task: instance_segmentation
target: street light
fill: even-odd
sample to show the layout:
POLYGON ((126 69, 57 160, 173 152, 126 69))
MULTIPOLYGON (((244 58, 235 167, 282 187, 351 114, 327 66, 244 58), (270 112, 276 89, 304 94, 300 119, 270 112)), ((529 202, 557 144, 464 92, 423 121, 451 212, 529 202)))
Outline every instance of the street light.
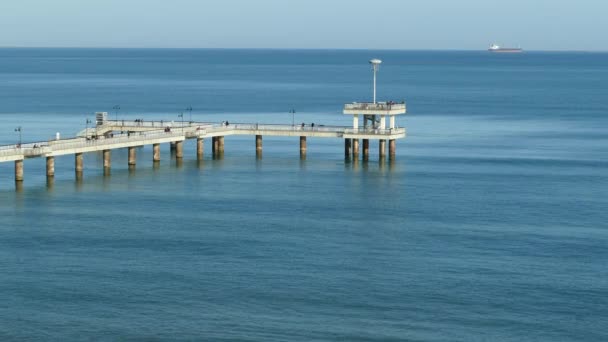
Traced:
POLYGON ((182 122, 182 134, 184 130, 184 122, 183 117, 183 113, 182 111, 179 115, 178 113, 178 117, 180 117, 182 122))
POLYGON ((292 126, 295 127, 295 116, 296 110, 294 109, 292 109, 288 112, 292 114, 292 126))
POLYGON ((192 106, 187 107, 186 109, 189 113, 189 121, 191 125, 192 123, 192 110, 193 110, 192 106))
POLYGON ((22 128, 21 126, 17 126, 19 127, 15 128, 15 132, 19 132, 19 139, 18 148, 21 148, 22 140, 22 128))
POLYGON ((88 124, 92 123, 91 122, 91 120, 87 118, 86 121, 85 137, 86 140, 88 140, 88 124))
POLYGON ((377 59, 373 59, 368 62, 372 65, 373 75, 373 102, 375 105, 376 101, 376 75, 380 65, 382 62, 381 60, 377 59))
POLYGON ((118 112, 120 109, 121 108, 120 105, 114 105, 113 108, 115 111, 116 122, 117 120, 118 122, 118 112))

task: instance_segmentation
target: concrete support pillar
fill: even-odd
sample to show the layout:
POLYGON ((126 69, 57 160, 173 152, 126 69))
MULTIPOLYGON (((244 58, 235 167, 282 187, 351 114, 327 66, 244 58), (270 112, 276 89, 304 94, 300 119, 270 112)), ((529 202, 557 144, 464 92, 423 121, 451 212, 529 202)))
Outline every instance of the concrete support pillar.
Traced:
POLYGON ((380 140, 379 141, 379 157, 382 158, 380 159, 385 158, 386 152, 386 140, 382 139, 380 140))
POLYGON ((50 157, 46 157, 46 176, 47 178, 51 178, 54 177, 55 173, 55 160, 53 156, 48 156, 50 157))
POLYGON ((197 159, 199 160, 203 158, 204 152, 204 139, 202 138, 197 138, 197 159))
POLYGON ((176 143, 174 142, 170 142, 170 151, 175 151, 176 149, 176 143))
POLYGON ((154 144, 153 145, 153 162, 160 162, 161 157, 160 144, 158 143, 154 144))
POLYGON ((108 150, 103 150, 103 165, 104 169, 110 169, 111 167, 111 150, 107 149, 108 150))
POLYGON ((395 117, 396 116, 392 115, 390 117, 390 124, 389 128, 394 129, 395 127, 395 117))
POLYGON ((359 116, 358 114, 354 114, 353 119, 353 128, 356 129, 358 128, 359 124, 359 116))
POLYGON ((219 136, 218 139, 218 152, 222 154, 224 153, 224 136, 219 136))
POLYGON ((179 159, 183 158, 183 141, 178 141, 175 143, 176 153, 176 158, 180 158, 179 159))
POLYGON ((23 164, 23 160, 16 160, 15 163, 15 181, 18 182, 22 182, 24 178, 23 164))
POLYGON ((359 139, 353 139, 352 142, 352 155, 354 159, 358 159, 359 153, 359 139))
POLYGON ((213 155, 217 154, 218 152, 218 137, 212 137, 212 151, 213 155))
POLYGON ((380 129, 384 129, 386 128, 386 124, 385 115, 381 115, 380 118, 380 129))
POLYGON ((363 160, 368 160, 369 158, 369 139, 363 139, 363 153, 362 151, 363 156, 363 160))
POLYGON ((82 173, 84 168, 83 166, 84 164, 83 157, 83 153, 76 153, 75 156, 75 169, 76 173, 82 173))
POLYGON ((300 136, 300 157, 306 157, 307 149, 307 147, 306 136, 300 136))
POLYGON ((54 177, 47 177, 46 180, 46 185, 48 190, 52 190, 54 187, 54 177))
POLYGON ((346 140, 345 138, 344 145, 345 143, 344 148, 345 148, 344 153, 346 158, 349 158, 352 152, 352 139, 347 138, 346 140))
POLYGON ((256 150, 256 155, 259 156, 262 154, 262 135, 257 135, 255 136, 256 150))
POLYGON ((394 139, 390 139, 389 142, 389 158, 392 159, 390 160, 395 159, 396 153, 396 140, 394 139))
POLYGON ((128 164, 129 166, 133 166, 136 165, 136 147, 128 147, 128 164))

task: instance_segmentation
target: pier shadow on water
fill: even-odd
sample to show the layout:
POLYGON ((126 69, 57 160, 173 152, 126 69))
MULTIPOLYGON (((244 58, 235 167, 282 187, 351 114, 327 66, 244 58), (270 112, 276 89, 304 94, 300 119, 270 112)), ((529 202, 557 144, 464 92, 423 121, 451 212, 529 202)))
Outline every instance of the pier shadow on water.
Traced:
POLYGON ((46 187, 47 191, 52 192, 54 190, 55 184, 55 178, 53 177, 46 177, 46 187))
POLYGON ((397 161, 393 158, 379 158, 378 160, 362 159, 357 158, 345 157, 344 162, 345 169, 355 171, 361 171, 366 172, 378 169, 377 170, 383 173, 387 172, 390 173, 395 173, 398 169, 398 165, 397 161))
POLYGON ((84 181, 84 174, 82 171, 79 171, 75 172, 75 183, 74 181, 75 189, 78 191, 82 190, 84 181))

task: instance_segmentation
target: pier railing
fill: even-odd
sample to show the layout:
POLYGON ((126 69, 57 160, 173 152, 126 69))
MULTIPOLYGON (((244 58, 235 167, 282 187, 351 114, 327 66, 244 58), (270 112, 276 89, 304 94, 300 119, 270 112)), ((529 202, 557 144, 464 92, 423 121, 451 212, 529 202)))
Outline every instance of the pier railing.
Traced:
POLYGON ((349 126, 335 126, 317 125, 313 126, 309 124, 303 126, 300 124, 293 125, 277 124, 268 124, 246 123, 231 123, 227 125, 214 126, 207 128, 207 132, 213 132, 235 130, 249 130, 280 131, 284 132, 291 131, 305 131, 326 132, 341 133, 349 126))
POLYGON ((19 147, 16 146, 18 145, 10 145, 6 146, 2 146, 0 150, 0 157, 5 157, 23 154, 23 150, 19 147))
POLYGON ((344 131, 345 134, 354 134, 377 135, 386 135, 401 134, 406 132, 405 128, 390 128, 386 129, 372 128, 349 128, 344 131))
POLYGON ((0 146, 0 156, 4 156, 25 155, 23 156, 38 155, 33 151, 41 151, 48 147, 49 143, 46 141, 41 142, 34 142, 18 144, 0 146))
MULTIPOLYGON (((292 125, 286 124, 269 124, 247 123, 212 123, 190 122, 184 122, 184 126, 179 125, 175 126, 175 122, 157 121, 142 122, 130 121, 120 121, 108 121, 107 125, 114 127, 123 127, 127 130, 132 127, 161 128, 169 128, 174 132, 178 132, 183 131, 187 137, 192 137, 204 135, 208 133, 214 133, 227 132, 236 130, 257 131, 266 131, 289 132, 297 131, 306 132, 322 132, 342 134, 354 134, 383 135, 400 134, 405 132, 404 128, 383 129, 373 128, 352 128, 352 126, 339 126, 316 124, 317 125, 307 124, 303 125, 299 124, 292 125)), ((379 106, 383 106, 383 104, 375 104, 379 106)), ((404 106, 403 103, 398 105, 404 106)))
POLYGON ((406 106, 405 102, 398 103, 392 102, 379 102, 375 103, 355 103, 345 104, 344 107, 345 110, 399 110, 397 109, 405 110, 406 106))
POLYGON ((173 128, 180 127, 191 127, 201 125, 204 123, 189 121, 176 121, 154 120, 147 120, 149 121, 141 120, 106 120, 102 126, 123 127, 131 127, 154 128, 163 128, 168 127, 173 128))
POLYGON ((59 150, 84 148, 92 146, 97 146, 101 147, 124 143, 141 142, 151 139, 169 137, 167 138, 184 136, 184 133, 180 131, 172 131, 157 130, 151 131, 132 133, 114 134, 110 137, 105 137, 101 136, 97 138, 73 138, 29 143, 0 146, 0 157, 6 157, 18 155, 22 155, 25 157, 32 157, 59 150))
POLYGON ((183 132, 166 132, 163 130, 158 130, 156 131, 140 132, 134 133, 114 134, 113 136, 108 138, 104 137, 100 137, 96 139, 88 139, 84 138, 65 140, 61 140, 52 142, 53 149, 60 149, 81 148, 91 146, 102 146, 141 141, 157 138, 166 137, 183 136, 183 132))
MULTIPOLYGON (((80 137, 46 141, 0 146, 0 157, 12 157, 16 156, 31 157, 40 156, 49 153, 64 150, 85 148, 95 146, 101 149, 105 146, 111 147, 113 145, 137 142, 160 138, 182 137, 187 138, 203 137, 210 133, 229 133, 236 131, 291 132, 300 132, 304 133, 313 132, 336 134, 340 136, 344 134, 357 135, 387 136, 405 133, 405 128, 380 129, 376 128, 354 128, 346 126, 304 125, 267 124, 249 123, 212 124, 196 123, 188 123, 188 126, 173 126, 170 121, 167 126, 161 126, 161 121, 151 122, 141 122, 141 125, 149 125, 150 130, 135 132, 116 134, 110 136, 80 137)), ((124 122, 128 124, 139 123, 134 121, 124 122)), ((113 120, 112 125, 117 122, 113 120)), ((129 126, 125 125, 127 131, 129 126)))

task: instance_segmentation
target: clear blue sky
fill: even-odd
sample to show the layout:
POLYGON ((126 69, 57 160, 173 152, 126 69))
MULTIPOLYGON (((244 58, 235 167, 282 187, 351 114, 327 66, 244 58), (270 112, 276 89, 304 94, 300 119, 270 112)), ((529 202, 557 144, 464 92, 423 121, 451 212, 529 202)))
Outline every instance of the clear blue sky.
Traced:
POLYGON ((322 0, 39 0, 0 0, 0 46, 50 47, 146 47, 283 48, 480 49, 493 42, 509 45, 518 45, 531 50, 608 50, 608 0, 322 0))

